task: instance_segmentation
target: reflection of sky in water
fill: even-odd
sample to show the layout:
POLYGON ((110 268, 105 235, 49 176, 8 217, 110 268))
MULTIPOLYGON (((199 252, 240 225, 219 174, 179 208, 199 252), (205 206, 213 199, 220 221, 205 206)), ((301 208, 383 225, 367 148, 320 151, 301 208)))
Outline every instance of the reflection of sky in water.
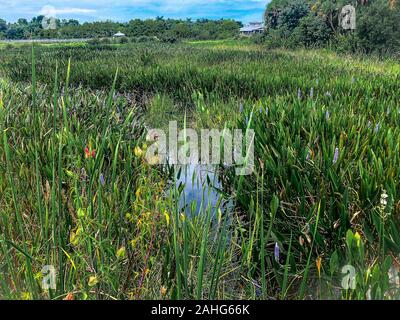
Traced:
POLYGON ((206 212, 207 208, 211 208, 214 214, 219 206, 222 212, 226 212, 227 209, 232 209, 232 201, 223 197, 215 188, 222 190, 223 188, 215 171, 217 169, 213 166, 207 165, 189 165, 185 166, 175 166, 176 188, 183 187, 179 201, 179 207, 180 211, 184 211, 189 215, 194 212, 195 214, 204 213, 206 212))

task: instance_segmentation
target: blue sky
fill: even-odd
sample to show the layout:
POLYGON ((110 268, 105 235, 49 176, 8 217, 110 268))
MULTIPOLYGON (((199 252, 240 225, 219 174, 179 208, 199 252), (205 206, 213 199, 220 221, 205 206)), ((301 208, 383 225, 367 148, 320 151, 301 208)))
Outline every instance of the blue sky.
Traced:
POLYGON ((263 12, 269 0, 113 0, 18 0, 0 0, 0 18, 13 22, 20 17, 29 18, 51 11, 56 13, 57 18, 73 18, 81 21, 110 20, 125 22, 135 18, 153 18, 157 16, 163 16, 167 18, 208 18, 212 19, 229 18, 239 20, 244 22, 255 21, 262 21, 263 12))

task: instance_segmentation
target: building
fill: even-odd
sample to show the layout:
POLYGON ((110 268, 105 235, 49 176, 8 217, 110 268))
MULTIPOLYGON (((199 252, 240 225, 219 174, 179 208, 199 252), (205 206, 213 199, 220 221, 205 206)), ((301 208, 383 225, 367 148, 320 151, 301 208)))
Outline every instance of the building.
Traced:
POLYGON ((119 32, 113 35, 113 37, 118 38, 125 37, 125 34, 119 31, 119 32))
POLYGON ((250 36, 254 34, 264 33, 264 26, 262 23, 258 22, 252 22, 247 26, 245 26, 240 29, 240 34, 244 36, 250 36))

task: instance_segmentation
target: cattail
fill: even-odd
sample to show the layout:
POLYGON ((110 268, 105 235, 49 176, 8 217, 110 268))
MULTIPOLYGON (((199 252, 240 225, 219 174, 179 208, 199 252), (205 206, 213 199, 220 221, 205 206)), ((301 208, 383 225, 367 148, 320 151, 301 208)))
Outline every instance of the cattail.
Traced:
POLYGON ((46 180, 45 186, 45 190, 44 197, 46 202, 48 203, 50 196, 51 188, 49 183, 50 182, 46 180))

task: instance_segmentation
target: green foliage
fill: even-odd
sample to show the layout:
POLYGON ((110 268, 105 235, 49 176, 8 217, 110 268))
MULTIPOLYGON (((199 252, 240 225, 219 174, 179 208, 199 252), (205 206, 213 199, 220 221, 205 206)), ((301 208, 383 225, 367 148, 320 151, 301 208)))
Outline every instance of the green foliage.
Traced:
POLYGON ((389 256, 398 257, 400 252, 399 222, 400 194, 398 179, 400 173, 398 91, 399 63, 393 60, 379 61, 366 57, 360 59, 321 50, 269 50, 246 39, 242 41, 197 41, 175 45, 159 42, 118 44, 40 45, 34 48, 24 45, 0 49, 0 156, 3 161, 0 170, 0 294, 4 298, 64 299, 71 294, 77 299, 248 299, 321 297, 321 291, 329 293, 328 298, 361 299, 391 299, 388 273, 395 265, 389 256), (168 171, 151 165, 142 157, 147 147, 143 140, 146 125, 165 126, 169 120, 188 121, 196 128, 238 128, 255 130, 255 174, 238 178, 232 168, 222 167, 219 171, 222 182, 221 199, 228 197, 236 205, 227 215, 220 201, 215 211, 203 202, 204 214, 185 216, 178 205, 183 186, 175 184, 168 171), (58 277, 57 291, 41 289, 41 267, 48 264, 56 265, 58 277), (349 264, 355 267, 359 286, 355 290, 341 289, 342 267, 349 264), (275 256, 274 247, 279 248, 279 257, 275 256))
POLYGON ((299 20, 308 14, 309 8, 305 0, 284 1, 272 1, 268 4, 265 16, 266 21, 266 27, 273 29, 281 28, 290 31, 294 29, 298 24, 299 20))
POLYGON ((293 46, 304 45, 309 47, 318 46, 329 43, 340 51, 384 54, 397 54, 400 50, 400 28, 398 23, 400 16, 400 6, 396 1, 374 0, 362 2, 356 1, 344 1, 298 0, 294 1, 274 0, 268 4, 265 15, 265 21, 268 31, 266 43, 273 46, 293 46), (350 4, 356 7, 356 31, 343 30, 339 23, 339 15, 343 6, 350 4))
POLYGON ((164 19, 163 17, 145 20, 135 19, 127 23, 121 23, 109 21, 88 23, 81 24, 75 20, 56 20, 57 30, 44 30, 41 24, 43 16, 33 18, 29 23, 26 19, 20 19, 15 23, 7 24, 4 20, 0 20, 0 36, 8 39, 51 38, 71 39, 92 38, 101 38, 110 37, 118 31, 121 31, 129 37, 137 38, 140 37, 156 37, 161 39, 166 42, 172 43, 176 41, 175 39, 222 39, 231 38, 238 35, 241 24, 233 20, 225 20, 227 19, 215 20, 201 19, 194 21, 189 19, 185 20, 164 19))
POLYGON ((326 43, 329 39, 331 35, 331 31, 323 19, 319 16, 310 14, 310 15, 304 17, 299 21, 299 25, 295 28, 293 36, 296 42, 306 46, 320 46, 326 43))
POLYGON ((389 1, 381 0, 374 0, 371 4, 363 9, 360 17, 357 22, 357 34, 359 46, 368 53, 376 51, 380 53, 393 52, 400 52, 400 4, 398 3, 392 8, 389 1))
POLYGON ((5 37, 5 34, 7 30, 7 24, 5 20, 1 19, 0 20, 0 39, 5 37))
POLYGON ((348 230, 345 237, 346 247, 345 253, 342 257, 342 266, 341 268, 337 250, 331 255, 329 266, 329 275, 326 279, 332 287, 337 286, 342 286, 342 298, 349 300, 373 300, 394 299, 398 294, 396 290, 393 276, 396 277, 393 273, 399 273, 393 265, 393 261, 390 256, 382 257, 381 262, 369 262, 364 241, 358 232, 354 233, 350 230, 348 230), (338 283, 334 283, 335 279, 339 279, 338 283))
POLYGON ((287 5, 283 7, 279 14, 277 24, 278 28, 283 28, 289 31, 291 31, 299 25, 299 21, 309 13, 309 8, 307 4, 304 0, 296 0, 287 5))
POLYGON ((119 43, 121 44, 125 44, 129 42, 129 38, 127 37, 122 37, 119 39, 119 43))

